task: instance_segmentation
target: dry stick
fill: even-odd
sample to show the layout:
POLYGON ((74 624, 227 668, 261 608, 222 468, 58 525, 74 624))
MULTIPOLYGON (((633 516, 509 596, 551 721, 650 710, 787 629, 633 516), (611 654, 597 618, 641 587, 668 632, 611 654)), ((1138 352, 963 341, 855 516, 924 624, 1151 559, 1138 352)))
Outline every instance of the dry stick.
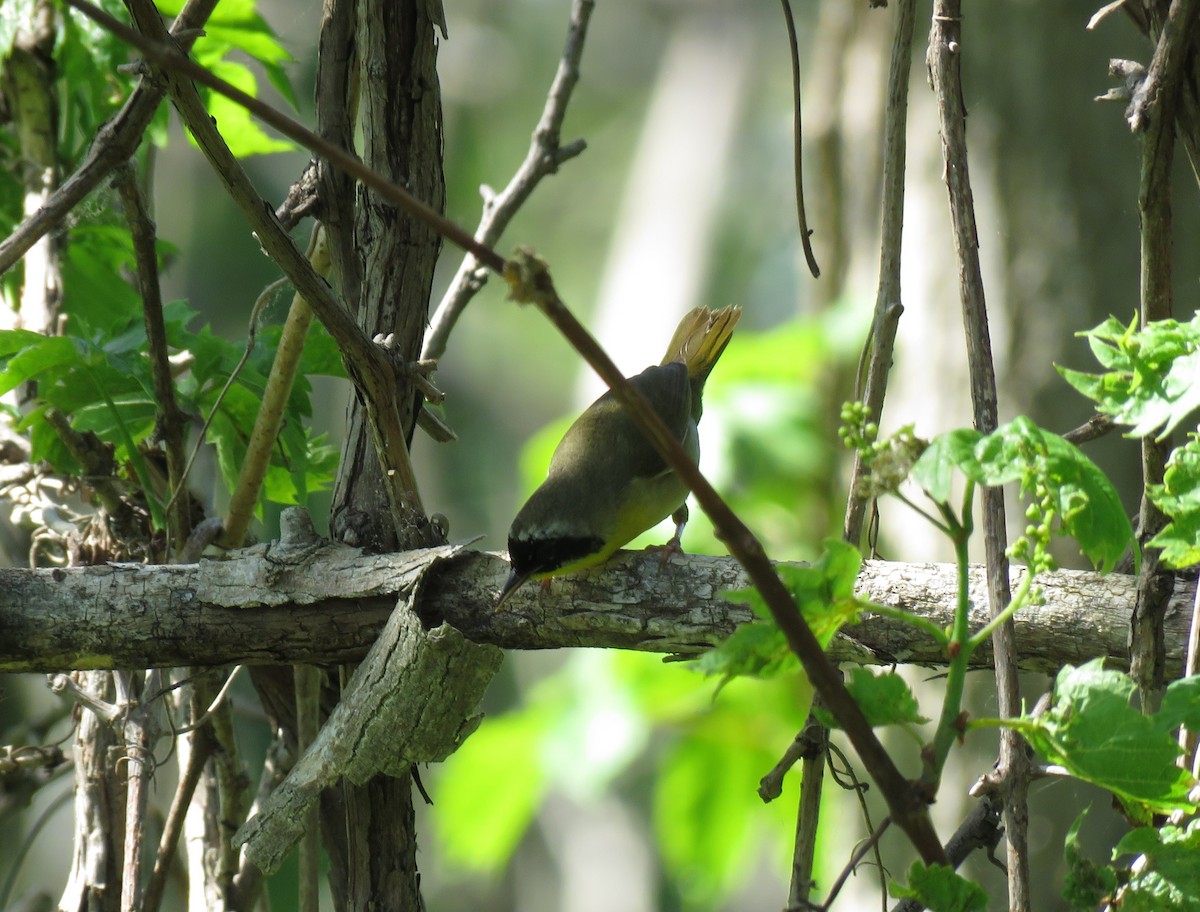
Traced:
MULTIPOLYGON (((176 400, 167 342, 158 270, 155 225, 151 219, 132 162, 127 162, 116 170, 115 182, 121 195, 135 251, 139 291, 142 299, 149 357, 158 412, 157 432, 163 442, 167 466, 168 481, 167 490, 173 492, 181 490, 186 476, 185 436, 187 419, 176 400)), ((174 549, 183 548, 191 532, 190 499, 186 496, 175 496, 167 506, 168 558, 174 549)))
MULTIPOLYGON (((911 74, 911 54, 915 16, 915 0, 900 0, 897 11, 896 29, 892 46, 884 129, 881 246, 879 280, 870 340, 870 353, 861 394, 873 421, 879 422, 882 412, 899 320, 903 310, 901 302, 901 261, 905 180, 908 87, 911 74)), ((867 502, 861 495, 864 468, 857 452, 854 458, 844 525, 843 540, 856 545, 861 541, 867 502)))
MULTIPOLYGON (((297 755, 302 756, 317 737, 320 714, 321 671, 314 665, 298 665, 293 667, 297 724, 297 755)), ((299 912, 319 912, 319 872, 320 834, 319 804, 315 801, 306 812, 305 832, 299 845, 299 891, 298 904, 299 912)))
POLYGON ((545 265, 526 251, 517 251, 504 273, 516 300, 536 305, 612 390, 677 476, 683 481, 712 522, 732 555, 742 564, 826 704, 841 723, 867 769, 884 794, 893 817, 927 863, 944 862, 944 853, 929 818, 927 798, 900 773, 843 683, 839 672, 826 656, 767 557, 760 542, 714 490, 646 400, 623 375, 591 335, 581 325, 558 296, 545 265))
MULTIPOLYGON (((258 503, 273 451, 277 443, 285 409, 297 374, 313 315, 312 310, 303 297, 295 294, 285 321, 259 409, 224 523, 224 533, 219 541, 220 546, 231 549, 241 547, 258 503)), ((316 223, 311 236, 308 257, 318 275, 327 274, 329 262, 323 241, 320 223, 316 223)))
MULTIPOLYGON (((985 298, 978 253, 978 242, 967 156, 965 112, 961 78, 962 29, 960 0, 935 0, 928 52, 928 60, 937 101, 942 142, 967 343, 974 425, 982 433, 992 432, 998 425, 997 391, 990 342, 985 298)), ((1018 735, 1006 730, 1001 732, 1000 779, 1006 784, 1005 809, 1008 837, 1009 908, 1023 912, 1030 908, 1030 895, 1027 839, 1029 763, 1028 749, 1018 735)), ((1007 538, 1003 489, 984 488, 982 495, 990 615, 1001 614, 1010 601, 1009 566, 1006 551, 1007 538)), ((992 636, 999 711, 1004 718, 1019 715, 1021 708, 1013 623, 1011 619, 998 627, 992 636)))
POLYGON ((162 900, 171 863, 174 857, 182 830, 184 818, 206 762, 214 746, 211 737, 206 734, 193 735, 193 749, 189 754, 187 766, 182 772, 167 815, 153 869, 143 897, 143 912, 157 912, 162 900))
POLYGON ((869 852, 876 850, 879 841, 889 828, 892 822, 891 817, 885 817, 870 835, 855 851, 831 887, 828 898, 822 908, 827 909, 837 897, 851 874, 855 871, 856 867, 869 852))
MULTIPOLYGON (((323 0, 319 40, 317 84, 315 90, 315 114, 318 133, 340 149, 351 150, 354 146, 360 81, 356 39, 356 0, 323 0)), ((324 160, 317 160, 319 216, 324 225, 331 264, 330 279, 345 301, 358 302, 361 298, 362 263, 355 251, 355 219, 356 197, 354 180, 345 172, 332 168, 324 160)))
POLYGON ((126 756, 127 782, 124 852, 121 889, 121 912, 136 912, 144 907, 141 892, 144 836, 146 831, 146 812, 150 779, 154 771, 153 748, 158 736, 157 712, 159 707, 147 698, 159 691, 160 669, 146 670, 140 694, 132 694, 123 728, 126 756))
MULTIPOLYGON (((822 790, 827 759, 829 731, 810 713, 804 729, 794 743, 803 744, 804 749, 801 755, 801 778, 797 812, 797 821, 787 910, 798 910, 808 907, 814 883, 813 872, 822 790)), ((821 698, 814 695, 814 709, 821 698)))
MULTIPOLYGON (((947 842, 946 849, 951 865, 957 869, 973 852, 981 850, 986 851, 989 859, 998 864, 992 853, 1004 832, 1001 824, 1003 809, 1000 797, 987 791, 983 795, 947 842)), ((922 912, 926 907, 916 899, 904 899, 893 907, 891 912, 922 912)))
MULTIPOLYGON (((524 160, 505 188, 500 193, 485 197, 482 217, 473 237, 483 244, 493 248, 510 222, 543 178, 556 172, 562 164, 585 151, 586 143, 582 139, 560 146, 562 125, 573 90, 579 78, 579 68, 594 0, 573 0, 569 18, 567 40, 541 116, 533 133, 530 147, 524 160)), ((440 358, 445 351, 450 333, 469 302, 487 281, 487 273, 473 254, 467 253, 435 312, 421 352, 421 358, 440 358)))
MULTIPOLYGON (((897 10, 888 80, 884 130, 881 253, 879 280, 864 387, 858 391, 876 423, 881 417, 899 319, 902 314, 900 276, 906 148, 907 105, 915 15, 915 0, 900 0, 897 10)), ((798 823, 789 906, 799 909, 811 893, 819 801, 809 796, 809 791, 819 791, 823 778, 825 756, 805 758, 802 766, 800 819, 798 823)), ((844 521, 843 540, 857 546, 861 540, 867 501, 859 495, 865 472, 860 455, 855 452, 844 521)))
MULTIPOLYGON (((100 126, 84 161, 75 172, 56 189, 42 207, 19 225, 0 245, 0 273, 7 271, 42 237, 60 223, 66 215, 100 184, 109 173, 133 156, 166 91, 164 86, 144 77, 117 114, 100 126)), ((185 53, 196 39, 218 0, 189 0, 176 18, 171 33, 185 53)))
MULTIPOLYGON (((873 323, 868 343, 870 353, 864 386, 858 393, 868 407, 872 420, 878 422, 882 412, 899 318, 902 313, 900 275, 906 148, 907 103, 911 69, 911 54, 915 17, 915 0, 900 0, 897 10, 888 81, 883 143, 882 218, 880 274, 873 323)), ((867 502, 859 494, 865 473, 860 455, 855 452, 844 520, 843 539, 856 546, 860 543, 867 502)), ((815 843, 801 848, 799 827, 793 862, 792 901, 807 900, 811 886, 815 843), (799 857, 803 850, 808 859, 799 857)), ((802 765, 801 802, 807 788, 820 788, 824 758, 807 757, 802 765)), ((799 138, 797 134, 797 185, 799 197, 799 138)), ((812 820, 803 829, 815 833, 816 821, 812 820)), ((798 74, 794 69, 794 86, 798 94, 798 74)), ((796 127, 799 131, 799 108, 797 99, 796 127)), ((813 802, 814 816, 819 812, 819 804, 813 802)))
POLYGON ((797 217, 803 251, 810 271, 814 278, 819 277, 820 271, 811 244, 811 231, 808 226, 803 191, 802 168, 802 133, 800 67, 797 33, 791 6, 789 0, 781 0, 788 37, 793 87, 793 105, 794 109, 793 130, 793 166, 797 217))
MULTIPOLYGON (((1128 118, 1132 130, 1144 131, 1138 203, 1140 228, 1140 322, 1143 327, 1151 321, 1169 319, 1173 314, 1172 279, 1172 228, 1170 177, 1175 140, 1175 116, 1182 72, 1198 5, 1196 0, 1174 0, 1162 25, 1155 52, 1144 80, 1135 91, 1128 118)), ((1138 577, 1138 592, 1133 614, 1130 647, 1131 675, 1141 690, 1143 708, 1148 712, 1156 710, 1165 681, 1163 620, 1172 574, 1161 566, 1159 549, 1146 548, 1138 577)), ((1168 520, 1146 494, 1149 485, 1162 483, 1171 441, 1145 437, 1141 443, 1141 459, 1144 488, 1139 513, 1139 537, 1144 543, 1161 530, 1168 520)))

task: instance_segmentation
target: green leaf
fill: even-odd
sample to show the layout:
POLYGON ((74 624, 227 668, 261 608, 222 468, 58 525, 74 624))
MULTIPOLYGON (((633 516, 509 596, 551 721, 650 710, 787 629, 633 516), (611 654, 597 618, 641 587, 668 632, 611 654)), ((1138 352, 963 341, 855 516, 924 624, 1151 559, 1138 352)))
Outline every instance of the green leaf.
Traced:
POLYGON ((1165 471, 1163 484, 1147 486, 1147 495, 1172 520, 1150 541, 1150 546, 1163 549, 1162 558, 1168 567, 1181 568, 1200 563, 1200 438, 1195 434, 1190 434, 1186 443, 1172 451, 1165 471))
POLYGON ((929 445, 913 467, 911 477, 935 502, 948 503, 951 496, 954 469, 957 469, 972 478, 979 474, 975 452, 982 435, 974 429, 957 429, 937 436, 929 445))
POLYGON ((128 230, 115 225, 85 224, 71 230, 63 262, 64 307, 69 316, 68 329, 69 334, 95 339, 111 338, 141 320, 141 302, 137 293, 122 277, 132 267, 134 256, 128 230))
POLYGON ((1143 865, 1133 872, 1121 896, 1120 909, 1124 912, 1197 912, 1200 908, 1200 835, 1200 820, 1192 819, 1185 829, 1167 824, 1160 829, 1148 828, 1135 829, 1124 836, 1113 851, 1114 859, 1123 854, 1135 854, 1144 857, 1143 865))
POLYGON ((1187 798, 1196 782, 1188 771, 1175 765, 1180 749, 1169 729, 1180 713, 1177 701, 1189 694, 1185 688, 1172 697, 1169 717, 1146 716, 1129 705, 1135 687, 1128 675, 1104 669, 1099 658, 1078 668, 1067 666, 1057 675, 1051 707, 1039 717, 1024 716, 1007 724, 1019 731, 1046 761, 1063 766, 1076 777, 1108 789, 1124 801, 1154 812, 1196 808, 1187 798))
POLYGON ((539 757, 539 739, 548 721, 544 713, 522 712, 487 718, 458 751, 451 755, 440 770, 431 814, 436 838, 442 843, 448 861, 465 869, 496 873, 504 869, 529 826, 547 788, 547 779, 539 757), (503 776, 503 787, 497 787, 497 776, 503 776))
MULTIPOLYGON (((894 672, 886 672, 876 675, 869 669, 862 667, 854 667, 846 687, 863 712, 868 722, 874 727, 890 725, 920 725, 930 720, 920 715, 917 700, 902 677, 894 672)), ((836 718, 825 709, 814 709, 814 712, 825 727, 840 728, 836 718)))
MULTIPOLYGON (((826 549, 818 560, 809 566, 779 565, 775 569, 798 606, 802 616, 824 649, 841 627, 857 620, 861 612, 868 604, 854 596, 854 584, 861 566, 861 556, 855 548, 842 541, 830 539, 825 543, 826 549)), ((721 592, 722 597, 731 602, 748 605, 760 619, 741 626, 721 645, 705 653, 693 665, 707 675, 721 675, 725 681, 740 675, 770 677, 799 669, 799 664, 761 596, 755 588, 721 592)))
MULTIPOLYGON (((257 10, 255 0, 222 0, 206 23, 205 35, 196 42, 196 57, 206 63, 223 60, 233 48, 242 51, 262 65, 269 81, 292 107, 296 107, 295 92, 287 75, 281 64, 292 62, 294 58, 280 42, 275 32, 257 10)), ((177 0, 158 0, 158 8, 169 15, 177 15, 183 4, 177 0)))
POLYGON ((1103 472, 1075 446, 1057 435, 1040 428, 1026 417, 1019 417, 983 437, 973 430, 957 430, 936 437, 914 468, 913 477, 936 501, 945 502, 949 499, 952 469, 956 469, 980 485, 995 486, 1020 480, 1022 492, 1039 499, 1046 491, 1053 499, 1059 533, 1075 538, 1082 551, 1103 572, 1109 572, 1127 549, 1135 544, 1132 526, 1116 491, 1103 472))
POLYGON ((49 337, 22 330, 0 331, 0 363, 4 364, 0 372, 0 395, 9 392, 22 384, 41 377, 46 373, 77 364, 82 360, 74 341, 69 338, 60 336, 49 337), (5 349, 14 353, 5 358, 5 349))
MULTIPOLYGON (((239 158, 260 154, 291 151, 297 147, 291 141, 274 137, 263 130, 244 107, 214 92, 204 92, 205 106, 229 148, 239 158)), ((208 62, 208 68, 216 75, 250 95, 257 97, 257 81, 252 71, 243 64, 226 60, 208 62)))
POLYGON ((1069 829, 1064 844, 1064 858, 1067 868, 1062 894, 1065 901, 1077 912, 1091 912, 1114 895, 1119 882, 1117 874, 1111 866, 1096 864, 1083 853, 1079 844, 1079 833, 1087 810, 1078 815, 1069 829))
POLYGON ((1167 686, 1159 710, 1152 718, 1164 732, 1171 734, 1181 725, 1185 725, 1192 732, 1200 730, 1200 675, 1174 681, 1167 686))
POLYGON ((1133 548, 1136 567, 1140 557, 1130 520, 1115 489, 1105 474, 1073 444, 1059 436, 1048 432, 1041 432, 1047 448, 1047 466, 1048 484, 1056 499, 1060 526, 1063 532, 1076 540, 1085 556, 1089 558, 1101 573, 1110 572, 1128 548, 1133 548))
POLYGON ((965 879, 948 866, 938 864, 927 866, 918 861, 913 863, 908 872, 906 885, 893 881, 889 885, 889 892, 892 897, 899 899, 911 898, 917 900, 933 912, 982 912, 987 909, 988 902, 987 895, 979 885, 965 879))
POLYGON ((1131 436, 1142 437, 1161 429, 1160 440, 1200 406, 1200 312, 1189 323, 1180 323, 1174 320, 1155 321, 1137 332, 1137 317, 1127 327, 1111 317, 1095 329, 1079 334, 1086 337, 1096 358, 1107 371, 1101 374, 1090 374, 1059 368, 1064 379, 1087 397, 1095 401, 1101 411, 1132 427, 1131 436))

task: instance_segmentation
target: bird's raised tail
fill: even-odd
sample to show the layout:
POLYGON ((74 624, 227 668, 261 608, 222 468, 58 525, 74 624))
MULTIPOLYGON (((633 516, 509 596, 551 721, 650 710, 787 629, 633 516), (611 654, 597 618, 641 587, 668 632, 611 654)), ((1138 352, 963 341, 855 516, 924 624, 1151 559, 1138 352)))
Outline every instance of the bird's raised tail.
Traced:
POLYGON ((730 306, 715 310, 702 306, 689 311, 680 321, 661 363, 665 365, 677 362, 685 363, 694 388, 701 387, 728 343, 742 312, 740 307, 730 306))

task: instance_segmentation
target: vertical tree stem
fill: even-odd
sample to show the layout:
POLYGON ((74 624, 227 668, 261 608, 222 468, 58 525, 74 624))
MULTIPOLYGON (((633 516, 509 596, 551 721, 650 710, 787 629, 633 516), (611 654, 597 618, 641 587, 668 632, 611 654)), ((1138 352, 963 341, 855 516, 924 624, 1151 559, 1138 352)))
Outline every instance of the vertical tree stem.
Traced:
MULTIPOLYGON (((935 0, 927 61, 936 95, 951 215, 968 352, 971 392, 975 427, 984 434, 993 431, 998 425, 998 400, 981 269, 966 144, 966 112, 962 94, 961 63, 963 33, 961 3, 957 0, 935 0)), ((1030 908, 1029 865, 1027 846, 1028 812, 1027 808, 1028 750, 1017 734, 1007 731, 1001 733, 1000 764, 1006 789, 1005 814, 1008 836, 1009 907, 1022 912, 1030 908)), ((1003 491, 997 487, 982 490, 986 560, 990 613, 994 617, 1002 613, 1010 601, 1006 523, 1003 491)), ((1019 679, 1015 657, 1014 629, 1011 620, 995 628, 993 639, 999 711, 1003 717, 1020 713, 1019 679)))

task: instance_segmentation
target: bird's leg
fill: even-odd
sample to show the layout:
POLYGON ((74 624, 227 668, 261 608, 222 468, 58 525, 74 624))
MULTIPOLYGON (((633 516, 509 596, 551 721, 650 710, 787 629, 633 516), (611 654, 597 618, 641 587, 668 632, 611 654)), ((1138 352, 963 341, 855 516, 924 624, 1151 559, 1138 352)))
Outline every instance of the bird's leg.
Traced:
POLYGON ((675 532, 669 541, 662 545, 651 545, 645 550, 659 551, 661 563, 665 564, 673 555, 684 553, 681 544, 682 533, 689 517, 689 512, 686 502, 670 516, 675 524, 675 532))

